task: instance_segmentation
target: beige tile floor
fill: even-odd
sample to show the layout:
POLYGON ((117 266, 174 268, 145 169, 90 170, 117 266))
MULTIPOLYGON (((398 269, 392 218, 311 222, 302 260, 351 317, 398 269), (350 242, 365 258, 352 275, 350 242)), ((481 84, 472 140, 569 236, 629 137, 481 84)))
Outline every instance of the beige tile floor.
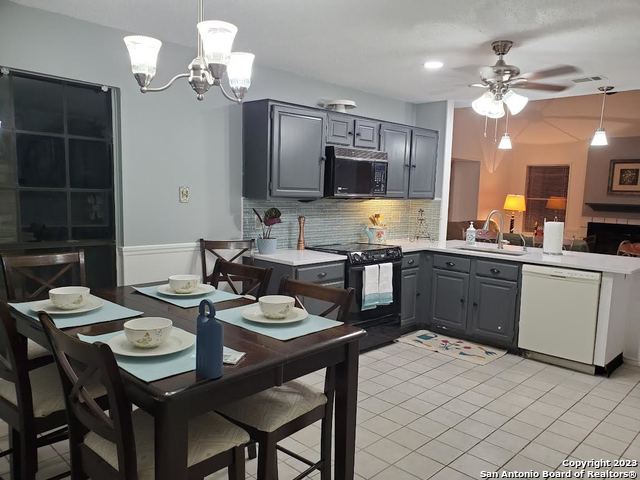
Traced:
MULTIPOLYGON (((609 378, 591 376, 510 355, 500 358, 483 367, 405 344, 395 344, 361 355, 357 436, 356 478, 379 480, 448 480, 479 479, 482 471, 523 470, 565 471, 570 468, 562 465, 565 460, 618 459, 640 460, 640 368, 623 365, 609 378)), ((41 479, 68 468, 68 447, 62 443, 40 450, 41 479)), ((317 458, 320 438, 318 425, 313 425, 283 442, 288 448, 310 458, 317 458)), ((305 468, 301 463, 283 455, 279 461, 280 479, 292 478, 305 468)), ((304 378, 304 382, 322 387, 323 374, 315 373, 304 378)), ((254 478, 256 470, 255 460, 247 463, 247 478, 254 478)), ((6 476, 9 467, 6 459, 0 459, 0 476, 6 476)), ((612 470, 640 472, 638 468, 617 467, 612 470)), ((220 472, 208 478, 217 479, 226 478, 226 472, 220 472)), ((6 428, 2 442, 6 445, 6 428)))

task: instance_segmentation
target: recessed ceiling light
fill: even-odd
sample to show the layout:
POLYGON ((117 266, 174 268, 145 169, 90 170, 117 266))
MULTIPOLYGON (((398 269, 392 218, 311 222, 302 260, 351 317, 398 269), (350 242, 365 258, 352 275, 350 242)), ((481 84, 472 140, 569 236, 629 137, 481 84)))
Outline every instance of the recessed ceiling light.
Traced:
POLYGON ((440 61, 436 60, 429 60, 431 61, 427 61, 423 64, 425 69, 436 70, 442 68, 444 64, 440 61))

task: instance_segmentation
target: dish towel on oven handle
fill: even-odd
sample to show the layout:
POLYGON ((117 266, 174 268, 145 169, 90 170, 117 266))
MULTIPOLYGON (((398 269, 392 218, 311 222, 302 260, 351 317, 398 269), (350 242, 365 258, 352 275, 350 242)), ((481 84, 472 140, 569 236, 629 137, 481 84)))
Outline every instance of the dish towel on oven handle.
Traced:
POLYGON ((393 303, 393 265, 390 263, 379 264, 379 278, 378 283, 379 305, 389 305, 393 303))
POLYGON ((361 310, 369 310, 375 308, 379 305, 379 268, 377 264, 375 265, 368 265, 364 267, 362 287, 362 303, 361 310))

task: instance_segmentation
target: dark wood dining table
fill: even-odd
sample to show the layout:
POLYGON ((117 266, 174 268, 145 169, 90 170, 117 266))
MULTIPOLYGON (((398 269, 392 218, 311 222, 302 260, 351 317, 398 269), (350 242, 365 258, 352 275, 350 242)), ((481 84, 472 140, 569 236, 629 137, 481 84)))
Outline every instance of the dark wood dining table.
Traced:
MULTIPOLYGON (((127 395, 133 403, 154 417, 155 433, 155 478, 165 480, 187 479, 188 420, 211 411, 222 405, 330 366, 336 366, 335 419, 335 480, 352 480, 354 473, 355 435, 356 424, 359 341, 366 333, 361 329, 345 324, 287 341, 281 341, 235 326, 222 322, 224 327, 224 345, 239 351, 246 352, 246 356, 235 366, 225 365, 223 377, 217 380, 201 379, 192 371, 148 383, 121 369, 127 395)), ((142 294, 128 286, 92 291, 95 295, 126 307, 144 312, 145 316, 169 317, 177 327, 195 333, 197 308, 182 308, 142 294)), ((46 347, 47 342, 39 322, 14 310, 19 333, 46 347)), ((64 330, 69 334, 97 335, 122 330, 124 319, 64 330)), ((251 299, 241 298, 214 304, 217 309, 221 310, 252 303, 251 299)))

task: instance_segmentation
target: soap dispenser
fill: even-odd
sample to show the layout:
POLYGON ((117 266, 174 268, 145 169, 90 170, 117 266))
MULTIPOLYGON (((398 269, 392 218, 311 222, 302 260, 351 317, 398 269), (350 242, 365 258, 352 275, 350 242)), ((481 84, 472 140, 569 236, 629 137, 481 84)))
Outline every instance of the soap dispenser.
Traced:
POLYGON ((215 317, 215 309, 212 303, 208 300, 202 300, 199 306, 199 315, 197 319, 196 342, 196 373, 199 378, 216 379, 223 376, 223 328, 221 324, 215 317))
POLYGON ((474 226, 473 221, 471 221, 469 226, 466 231, 466 244, 469 245, 475 245, 476 239, 476 229, 474 226))

